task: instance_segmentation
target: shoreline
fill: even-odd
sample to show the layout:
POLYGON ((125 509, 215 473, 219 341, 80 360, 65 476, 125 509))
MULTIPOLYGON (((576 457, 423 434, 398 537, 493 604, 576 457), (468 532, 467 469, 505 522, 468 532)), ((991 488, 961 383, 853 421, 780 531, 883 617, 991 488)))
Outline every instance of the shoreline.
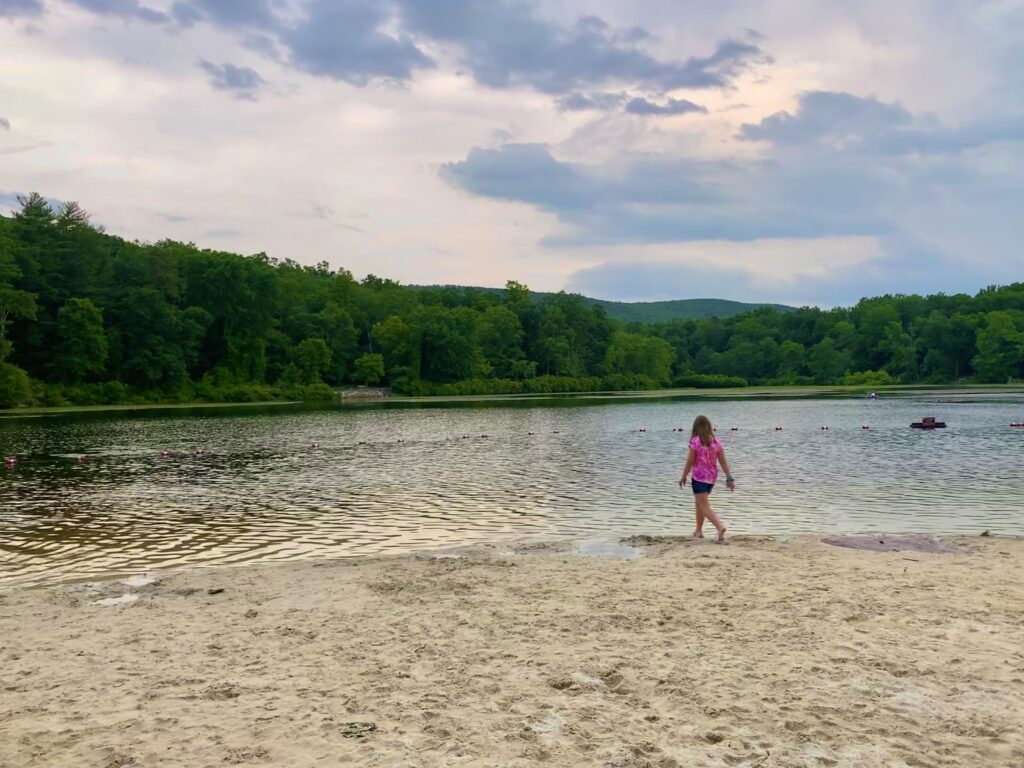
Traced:
POLYGON ((228 402, 224 403, 210 402, 180 403, 112 404, 81 406, 63 406, 0 410, 0 418, 27 418, 53 416, 96 413, 165 410, 212 409, 220 408, 271 407, 303 405, 311 404, 304 401, 275 400, 275 401, 241 402, 228 402))
MULTIPOLYGON (((664 544, 714 545, 713 528, 702 541, 693 542, 684 530, 672 531, 555 537, 545 534, 499 538, 401 551, 364 554, 327 554, 279 560, 263 559, 224 562, 215 560, 162 567, 116 567, 106 573, 69 575, 48 581, 0 583, 0 595, 23 590, 34 590, 81 585, 104 585, 142 576, 161 578, 198 571, 210 573, 240 571, 256 568, 313 565, 320 567, 338 563, 354 566, 398 563, 414 560, 515 557, 547 555, 586 559, 628 559, 641 558, 654 547, 664 544)), ((942 543, 954 541, 960 546, 968 546, 975 540, 1020 542, 1024 547, 1024 534, 991 532, 987 530, 979 533, 903 531, 890 530, 859 532, 786 532, 741 531, 729 534, 727 544, 755 541, 788 545, 793 543, 828 544, 828 538, 858 538, 909 539, 942 543)))
POLYGON ((405 404, 444 404, 496 402, 597 401, 623 402, 632 400, 683 399, 765 399, 782 398, 801 399, 805 398, 838 399, 875 390, 879 395, 898 398, 947 392, 963 395, 1010 394, 1024 394, 1024 383, 1018 384, 946 384, 882 385, 874 387, 866 385, 782 385, 721 388, 669 388, 650 390, 601 391, 553 393, 530 393, 499 395, 453 395, 413 397, 409 396, 390 396, 382 400, 350 405, 405 404))
POLYGON ((745 399, 802 398, 837 399, 872 390, 882 395, 898 398, 947 392, 960 395, 1024 395, 1024 384, 937 384, 933 385, 882 385, 875 387, 860 385, 802 385, 752 386, 737 388, 669 388, 650 390, 597 391, 553 393, 531 393, 500 395, 474 395, 355 397, 339 397, 332 401, 311 401, 281 400, 250 402, 220 402, 115 404, 79 406, 37 407, 0 410, 0 419, 10 419, 111 412, 295 406, 303 406, 321 410, 427 405, 456 405, 462 403, 524 403, 613 402, 684 399, 745 399))
POLYGON ((949 535, 945 542, 968 549, 967 555, 867 551, 828 546, 810 536, 778 537, 736 535, 728 547, 690 541, 684 537, 653 537, 638 559, 572 556, 537 541, 530 554, 506 555, 481 547, 351 560, 302 561, 157 573, 154 583, 43 586, 0 593, 0 660, 9 682, 0 705, 0 767, 239 765, 494 766, 626 766, 633 768, 734 765, 766 768, 805 766, 1017 766, 1024 758, 1019 716, 1024 712, 1024 538, 949 535))

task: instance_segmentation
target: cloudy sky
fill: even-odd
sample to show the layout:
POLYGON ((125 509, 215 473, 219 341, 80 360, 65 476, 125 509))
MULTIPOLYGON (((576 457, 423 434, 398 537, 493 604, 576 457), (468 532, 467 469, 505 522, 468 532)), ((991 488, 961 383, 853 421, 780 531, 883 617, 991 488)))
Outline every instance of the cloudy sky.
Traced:
POLYGON ((29 190, 82 203, 107 230, 131 239, 176 238, 208 247, 342 267, 408 282, 501 285, 511 277, 540 290, 573 290, 615 300, 709 297, 834 305, 885 292, 968 291, 1024 278, 1024 0, 717 0, 229 0, 0 0, 0 212, 29 190))

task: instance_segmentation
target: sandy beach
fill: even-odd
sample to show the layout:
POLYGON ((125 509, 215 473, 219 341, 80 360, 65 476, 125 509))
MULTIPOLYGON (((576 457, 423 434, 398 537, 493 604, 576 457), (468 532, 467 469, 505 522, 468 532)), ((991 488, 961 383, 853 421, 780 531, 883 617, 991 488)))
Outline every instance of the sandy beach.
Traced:
POLYGON ((636 560, 570 556, 554 545, 515 555, 484 547, 461 556, 300 563, 155 574, 156 579, 14 590, 0 594, 0 764, 3 768, 167 766, 594 766, 623 767, 1022 766, 1024 755, 1024 540, 951 536, 966 553, 874 552, 832 547, 814 538, 736 538, 729 547, 674 539, 650 541, 636 560))

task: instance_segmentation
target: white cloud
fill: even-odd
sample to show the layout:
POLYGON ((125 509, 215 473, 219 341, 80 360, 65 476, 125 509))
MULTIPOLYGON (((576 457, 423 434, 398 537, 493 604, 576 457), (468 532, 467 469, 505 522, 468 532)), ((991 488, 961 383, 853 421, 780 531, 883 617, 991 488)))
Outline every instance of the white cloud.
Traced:
MULTIPOLYGON (((408 281, 493 284, 517 277, 541 289, 590 286, 625 291, 627 283, 608 278, 632 263, 631 298, 662 296, 674 267, 705 271, 709 287, 743 287, 747 299, 825 300, 872 290, 908 291, 934 286, 972 289, 1022 270, 1019 219, 1024 163, 1019 143, 1006 140, 1024 113, 1024 99, 1014 81, 1022 62, 1020 4, 994 2, 866 0, 855 7, 787 0, 757 5, 731 0, 713 4, 677 0, 472 3, 476 28, 464 29, 441 17, 417 21, 397 3, 338 2, 333 13, 367 22, 347 47, 302 27, 306 0, 293 3, 146 0, 0 1, 0 103, 10 131, 0 124, 5 193, 31 191, 80 201, 111 231, 130 237, 173 237, 311 263, 321 261, 408 281), (508 144, 541 144, 576 176, 575 209, 569 212, 552 197, 567 191, 541 182, 533 197, 494 187, 491 199, 446 183, 440 169, 466 159, 474 146, 486 151, 508 144), (786 143, 772 114, 803 115, 805 93, 846 93, 912 116, 870 132, 851 122, 839 138, 804 121, 786 143), (623 113, 631 98, 683 113, 687 101, 708 111, 643 117, 623 113), (717 62, 700 62, 730 38, 760 49, 717 62), (561 112, 556 101, 575 92, 595 100, 594 109, 561 112), (517 23, 514 48, 501 49, 493 20, 517 23), (567 39, 586 47, 586 55, 561 64, 556 56, 567 39), (682 244, 679 206, 702 206, 682 244), (671 79, 683 73, 718 72, 723 83, 671 79), (931 142, 930 160, 906 148, 923 137, 931 142), (761 128, 756 141, 736 138, 744 123, 761 128), (775 63, 743 68, 767 54, 775 63), (25 18, 40 31, 25 35, 25 18), (604 194, 601 207, 584 202, 604 194)), ((450 7, 448 0, 430 0, 434 10, 450 7)), ((826 128, 843 120, 821 117, 826 128)))

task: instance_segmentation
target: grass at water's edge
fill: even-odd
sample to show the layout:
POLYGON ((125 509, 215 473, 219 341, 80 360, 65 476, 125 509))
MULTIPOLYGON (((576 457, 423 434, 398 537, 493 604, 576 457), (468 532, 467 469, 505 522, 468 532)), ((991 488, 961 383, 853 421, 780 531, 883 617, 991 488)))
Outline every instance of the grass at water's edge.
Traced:
POLYGON ((733 388, 683 388, 650 390, 484 395, 455 395, 416 397, 394 396, 381 401, 354 401, 351 405, 363 405, 382 402, 399 404, 481 402, 513 402, 557 400, 633 400, 678 398, 727 399, 790 398, 813 397, 818 398, 864 396, 873 390, 881 397, 905 397, 919 394, 942 393, 965 395, 1004 394, 1024 394, 1024 383, 1009 385, 890 385, 871 388, 860 385, 808 386, 753 386, 733 388))

